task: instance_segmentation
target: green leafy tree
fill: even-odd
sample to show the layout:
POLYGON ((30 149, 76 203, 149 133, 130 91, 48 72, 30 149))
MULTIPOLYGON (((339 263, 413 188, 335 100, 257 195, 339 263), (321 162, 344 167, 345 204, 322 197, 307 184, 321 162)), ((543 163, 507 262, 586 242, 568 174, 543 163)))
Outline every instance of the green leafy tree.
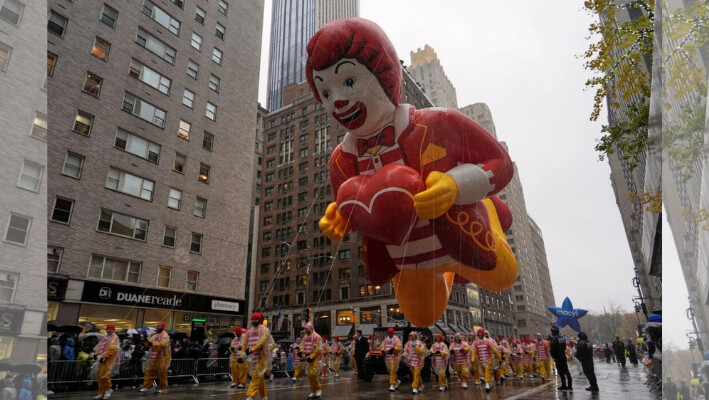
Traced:
POLYGON ((600 152, 599 159, 602 160, 619 149, 622 154, 622 159, 627 162, 631 170, 637 166, 647 147, 647 133, 649 109, 649 98, 651 77, 644 60, 651 58, 653 46, 654 0, 619 2, 604 0, 586 0, 583 7, 589 12, 598 16, 599 20, 589 26, 591 44, 582 57, 585 61, 584 68, 590 71, 594 74, 585 84, 588 89, 595 90, 593 110, 590 119, 596 121, 606 101, 619 118, 613 126, 603 125, 602 130, 603 136, 597 141, 596 150, 600 152), (620 112, 623 104, 628 104, 626 112, 620 112), (634 17, 628 18, 631 13, 634 17))

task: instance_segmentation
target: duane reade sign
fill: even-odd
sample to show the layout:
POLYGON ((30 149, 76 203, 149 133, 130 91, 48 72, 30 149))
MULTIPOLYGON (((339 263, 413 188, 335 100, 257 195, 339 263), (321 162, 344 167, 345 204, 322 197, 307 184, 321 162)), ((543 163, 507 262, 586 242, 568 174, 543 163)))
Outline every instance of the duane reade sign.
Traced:
POLYGON ((171 306, 180 307, 182 304, 182 300, 176 295, 169 297, 141 294, 118 292, 116 296, 116 302, 123 302, 138 303, 146 305, 150 305, 152 304, 156 305, 171 306))

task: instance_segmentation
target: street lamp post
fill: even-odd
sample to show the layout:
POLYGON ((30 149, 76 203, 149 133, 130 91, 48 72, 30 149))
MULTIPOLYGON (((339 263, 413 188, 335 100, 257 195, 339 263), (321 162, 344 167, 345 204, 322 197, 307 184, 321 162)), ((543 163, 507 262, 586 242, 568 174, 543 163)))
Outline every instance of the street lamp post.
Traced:
POLYGON ((632 278, 632 282, 633 286, 637 289, 638 294, 638 298, 636 298, 640 301, 640 305, 643 312, 646 318, 646 320, 648 319, 648 315, 646 303, 645 303, 640 286, 640 280, 637 275, 637 269, 634 269, 635 273, 635 277, 632 278))
POLYGON ((687 318, 692 321, 693 329, 693 333, 697 335, 696 342, 701 354, 704 355, 705 353, 704 346, 698 331, 695 318, 695 312, 693 308, 692 303, 691 297, 688 297, 689 303, 689 308, 686 310, 687 318))

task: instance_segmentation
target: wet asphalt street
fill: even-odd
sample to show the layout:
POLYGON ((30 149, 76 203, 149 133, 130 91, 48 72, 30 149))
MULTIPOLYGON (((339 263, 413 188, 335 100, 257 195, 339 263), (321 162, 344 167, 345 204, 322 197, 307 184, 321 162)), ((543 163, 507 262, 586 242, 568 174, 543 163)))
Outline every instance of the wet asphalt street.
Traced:
MULTIPOLYGON (((490 393, 485 393, 484 386, 470 384, 469 389, 463 389, 454 375, 449 381, 449 390, 441 392, 435 382, 426 382, 423 393, 413 395, 409 382, 402 383, 400 389, 392 393, 388 391, 388 376, 376 375, 371 383, 357 382, 352 371, 345 371, 337 379, 332 374, 327 378, 321 378, 323 394, 322 399, 385 399, 392 400, 417 399, 475 399, 496 400, 500 399, 517 400, 547 399, 574 400, 594 399, 615 400, 645 400, 653 398, 645 384, 646 375, 641 365, 635 366, 628 364, 625 370, 616 365, 598 361, 595 366, 600 392, 593 394, 584 390, 588 385, 588 381, 577 372, 575 364, 570 366, 574 390, 562 392, 556 390, 557 383, 551 382, 542 383, 540 379, 508 380, 501 386, 495 386, 490 393)), ((199 384, 171 384, 167 394, 159 395, 150 394, 141 396, 133 388, 122 388, 115 390, 111 399, 178 400, 212 399, 244 400, 246 396, 246 389, 231 389, 228 381, 203 381, 199 384)), ((268 384, 268 399, 273 400, 306 400, 309 392, 307 381, 302 380, 294 384, 290 379, 278 377, 268 384)), ((58 393, 50 395, 50 399, 90 400, 96 392, 83 391, 71 393, 58 393)))

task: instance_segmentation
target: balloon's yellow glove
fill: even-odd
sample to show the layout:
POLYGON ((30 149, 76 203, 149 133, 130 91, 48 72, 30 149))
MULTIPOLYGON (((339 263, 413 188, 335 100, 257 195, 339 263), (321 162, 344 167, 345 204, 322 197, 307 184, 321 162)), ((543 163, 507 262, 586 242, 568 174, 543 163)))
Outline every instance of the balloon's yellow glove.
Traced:
POLYGON ((320 219, 319 224, 320 229, 322 230, 324 235, 333 241, 341 242, 346 234, 349 232, 351 228, 348 223, 339 212, 336 202, 332 202, 327 207, 325 215, 320 219))
POLYGON ((449 210, 454 203, 458 195, 458 188, 454 179, 450 176, 442 172, 434 171, 429 174, 426 180, 427 189, 419 193, 414 196, 414 204, 415 210, 418 216, 423 219, 433 219, 439 217, 449 210))

